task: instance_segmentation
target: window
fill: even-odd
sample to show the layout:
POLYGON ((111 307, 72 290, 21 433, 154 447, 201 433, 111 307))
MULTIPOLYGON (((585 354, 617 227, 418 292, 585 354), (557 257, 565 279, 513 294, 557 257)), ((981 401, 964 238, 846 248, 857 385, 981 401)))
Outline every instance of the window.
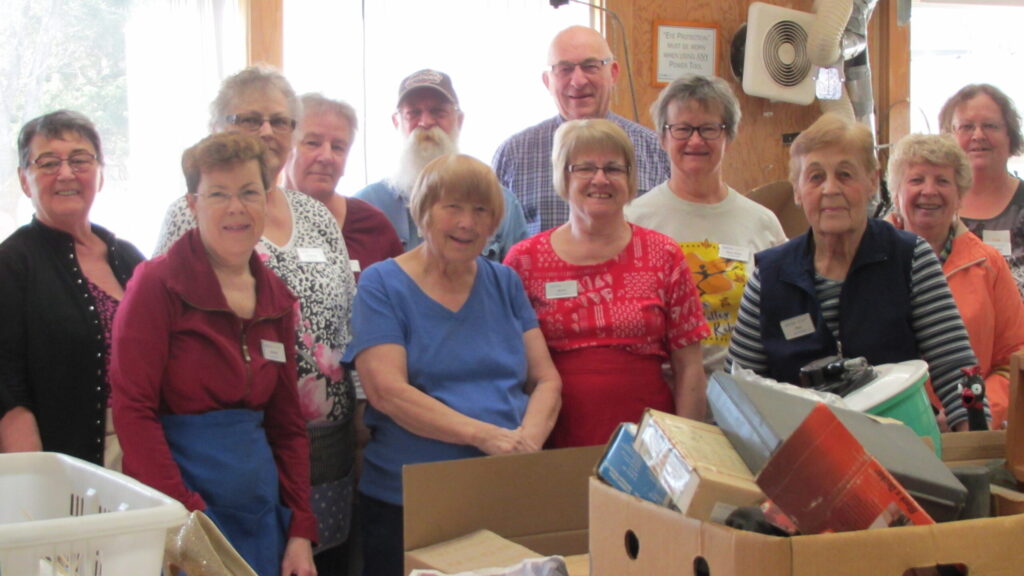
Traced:
POLYGON ((554 10, 548 3, 535 0, 447 0, 438 3, 419 0, 383 0, 347 2, 305 0, 284 3, 284 72, 298 93, 316 92, 351 103, 360 114, 360 131, 338 190, 348 195, 390 174, 401 144, 391 120, 396 104, 399 83, 405 76, 425 67, 449 73, 466 117, 459 141, 461 151, 489 163, 497 146, 509 136, 556 114, 556 109, 541 80, 550 40, 558 31, 573 24, 590 24, 590 7, 573 3, 554 10))
POLYGON ((18 226, 29 221, 33 212, 31 201, 22 194, 17 177, 17 134, 24 122, 54 109, 69 108, 86 114, 96 125, 102 140, 106 164, 104 171, 105 184, 90 213, 90 219, 136 245, 145 255, 152 252, 167 205, 186 190, 179 162, 183 150, 208 133, 208 107, 224 78, 245 65, 245 36, 238 0, 68 0, 42 3, 29 0, 6 0, 0 4, 0 32, 5 40, 0 50, 0 102, 10 122, 0 123, 0 134, 6 144, 0 156, 0 238, 5 238, 18 226))
MULTIPOLYGON (((911 132, 939 133, 938 114, 944 102, 964 85, 972 83, 988 83, 998 87, 1014 101, 1020 112, 1024 106, 1024 77, 1019 73, 1024 56, 1024 36, 1019 27, 1024 18, 1024 6, 984 5, 976 1, 972 5, 929 2, 915 2, 912 6, 911 27, 911 132)), ((1024 158, 1010 158, 1009 169, 1024 177, 1024 158)))

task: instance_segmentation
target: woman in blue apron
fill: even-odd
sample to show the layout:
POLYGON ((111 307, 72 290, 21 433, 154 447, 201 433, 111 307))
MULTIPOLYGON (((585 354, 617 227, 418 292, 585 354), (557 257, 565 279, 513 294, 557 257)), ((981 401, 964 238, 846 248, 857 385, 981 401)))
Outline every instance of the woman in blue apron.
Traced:
POLYGON ((222 133, 210 136, 185 152, 182 163, 188 187, 188 205, 199 224, 174 244, 166 254, 149 262, 130 283, 114 328, 112 374, 114 423, 123 440, 124 472, 183 502, 191 510, 204 510, 260 576, 313 576, 312 541, 316 540, 316 521, 309 504, 309 447, 296 386, 294 315, 295 299, 282 282, 262 264, 254 249, 262 234, 271 175, 264 160, 265 144, 249 135, 222 133))

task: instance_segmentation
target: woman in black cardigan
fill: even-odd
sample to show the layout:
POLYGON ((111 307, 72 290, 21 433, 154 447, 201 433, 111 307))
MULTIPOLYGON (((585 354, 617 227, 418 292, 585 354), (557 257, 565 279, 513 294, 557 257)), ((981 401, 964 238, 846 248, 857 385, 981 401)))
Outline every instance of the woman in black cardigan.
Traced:
POLYGON ((31 199, 36 212, 32 222, 16 230, 0 247, 0 452, 47 450, 60 452, 118 469, 120 451, 109 423, 107 365, 111 321, 133 270, 144 257, 135 247, 89 221, 89 210, 103 183, 103 156, 100 138, 92 122, 79 113, 61 110, 33 119, 23 127, 19 136, 19 180, 24 194, 31 199))

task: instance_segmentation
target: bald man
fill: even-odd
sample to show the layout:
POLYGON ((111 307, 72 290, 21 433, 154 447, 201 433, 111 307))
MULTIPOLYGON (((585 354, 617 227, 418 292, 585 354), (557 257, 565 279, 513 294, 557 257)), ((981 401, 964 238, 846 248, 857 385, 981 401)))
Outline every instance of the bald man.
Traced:
POLYGON ((564 121, 587 118, 606 118, 621 126, 633 141, 637 158, 638 195, 669 179, 670 172, 669 160, 659 144, 658 136, 654 131, 610 112, 611 97, 620 68, 603 36, 592 28, 574 26, 557 33, 549 48, 547 69, 543 73, 542 80, 552 96, 558 109, 558 115, 512 136, 497 149, 492 164, 502 184, 520 200, 527 222, 527 230, 530 235, 561 225, 568 220, 569 206, 554 192, 551 159, 553 137, 556 130, 564 121))

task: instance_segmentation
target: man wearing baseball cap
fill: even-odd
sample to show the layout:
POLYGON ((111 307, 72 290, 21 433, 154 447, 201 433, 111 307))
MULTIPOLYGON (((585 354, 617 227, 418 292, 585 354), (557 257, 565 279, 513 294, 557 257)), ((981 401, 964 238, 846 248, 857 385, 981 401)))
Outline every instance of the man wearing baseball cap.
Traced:
MULTIPOLYGON (((439 156, 458 153, 458 138, 464 118, 450 77, 441 71, 423 69, 405 78, 400 84, 397 108, 391 119, 403 140, 403 148, 395 171, 390 177, 370 185, 356 193, 355 197, 374 205, 388 217, 407 251, 419 245, 423 240, 410 214, 408 204, 414 183, 423 167, 439 156)), ((482 255, 500 263, 510 247, 526 237, 526 223, 520 203, 508 190, 504 190, 505 204, 505 215, 497 231, 485 247, 482 255)))

